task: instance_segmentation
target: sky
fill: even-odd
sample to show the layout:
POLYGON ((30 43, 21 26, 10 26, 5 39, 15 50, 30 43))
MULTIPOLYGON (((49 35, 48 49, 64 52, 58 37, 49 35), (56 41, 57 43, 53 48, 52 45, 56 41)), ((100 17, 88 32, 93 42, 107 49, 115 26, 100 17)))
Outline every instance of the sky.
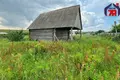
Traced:
POLYGON ((120 16, 113 17, 109 17, 104 15, 104 8, 110 4, 111 3, 120 3, 120 0, 0 0, 0 29, 25 29, 41 14, 39 13, 47 12, 52 10, 61 9, 59 8, 67 7, 75 5, 80 5, 81 11, 82 23, 83 27, 83 31, 92 31, 103 30, 107 31, 111 30, 112 26, 114 23, 114 21, 117 21, 117 23, 120 23, 120 16))

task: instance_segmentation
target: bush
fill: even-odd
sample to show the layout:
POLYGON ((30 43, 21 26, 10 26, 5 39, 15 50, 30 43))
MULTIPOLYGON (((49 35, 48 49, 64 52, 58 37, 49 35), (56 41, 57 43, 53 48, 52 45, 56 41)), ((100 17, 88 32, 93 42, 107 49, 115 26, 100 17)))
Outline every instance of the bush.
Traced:
POLYGON ((7 38, 7 34, 0 34, 0 38, 7 38))
POLYGON ((98 31, 94 33, 97 34, 104 33, 106 31, 102 30, 98 30, 98 31))
POLYGON ((77 36, 73 36, 73 39, 77 41, 79 41, 81 39, 80 35, 75 35, 77 36))
POLYGON ((24 39, 22 40, 26 41, 29 41, 30 40, 28 35, 24 35, 24 39))
POLYGON ((19 41, 23 40, 24 37, 23 30, 19 30, 21 31, 9 31, 8 34, 7 38, 11 41, 19 41))
POLYGON ((117 25, 112 27, 111 33, 112 32, 116 32, 116 28, 118 33, 119 31, 120 33, 120 24, 117 25))
POLYGON ((25 35, 29 35, 29 31, 28 30, 24 30, 23 33, 25 35))
POLYGON ((113 37, 113 39, 111 40, 118 42, 120 42, 120 35, 113 37))
POLYGON ((113 39, 114 35, 105 34, 101 34, 100 36, 105 38, 109 40, 113 39))

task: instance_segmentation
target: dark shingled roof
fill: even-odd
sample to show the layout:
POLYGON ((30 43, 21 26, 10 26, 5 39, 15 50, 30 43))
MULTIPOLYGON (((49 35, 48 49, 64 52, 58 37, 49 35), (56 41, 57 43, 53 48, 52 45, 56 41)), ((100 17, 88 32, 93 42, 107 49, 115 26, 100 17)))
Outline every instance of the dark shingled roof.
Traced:
POLYGON ((80 6, 78 5, 74 6, 73 6, 60 9, 44 13, 40 14, 34 22, 33 20, 33 23, 27 28, 30 29, 40 29, 55 28, 69 28, 73 27, 75 29, 82 29, 81 15, 80 12, 80 6), (80 21, 80 27, 75 27, 76 19, 77 17, 80 17, 77 19, 80 19, 79 23, 80 21), (79 16, 77 16, 78 14, 79 16))

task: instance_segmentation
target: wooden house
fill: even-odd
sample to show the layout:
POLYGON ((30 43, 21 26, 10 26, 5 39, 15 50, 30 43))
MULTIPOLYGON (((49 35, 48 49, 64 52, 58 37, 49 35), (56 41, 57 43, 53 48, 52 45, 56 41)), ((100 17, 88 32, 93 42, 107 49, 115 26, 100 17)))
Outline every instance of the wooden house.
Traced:
POLYGON ((82 26, 81 15, 80 6, 78 5, 74 6, 73 6, 60 9, 44 13, 40 14, 34 22, 33 20, 33 23, 28 27, 29 31, 30 38, 33 40, 50 40, 54 41, 59 40, 67 40, 71 39, 72 41, 72 30, 80 30, 80 31, 82 30, 82 26))

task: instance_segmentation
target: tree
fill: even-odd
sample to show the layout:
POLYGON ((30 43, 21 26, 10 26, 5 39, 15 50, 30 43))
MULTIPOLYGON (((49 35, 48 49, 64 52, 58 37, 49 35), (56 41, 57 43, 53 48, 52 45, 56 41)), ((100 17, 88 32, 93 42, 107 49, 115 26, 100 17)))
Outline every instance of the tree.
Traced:
POLYGON ((120 33, 120 24, 116 25, 115 27, 115 25, 113 26, 111 32, 116 32, 116 28, 118 33, 119 31, 120 33))
POLYGON ((97 34, 104 33, 106 31, 102 30, 99 30, 94 33, 97 34))
POLYGON ((23 30, 19 30, 21 31, 9 31, 7 37, 10 41, 19 41, 23 40, 24 37, 23 30))

